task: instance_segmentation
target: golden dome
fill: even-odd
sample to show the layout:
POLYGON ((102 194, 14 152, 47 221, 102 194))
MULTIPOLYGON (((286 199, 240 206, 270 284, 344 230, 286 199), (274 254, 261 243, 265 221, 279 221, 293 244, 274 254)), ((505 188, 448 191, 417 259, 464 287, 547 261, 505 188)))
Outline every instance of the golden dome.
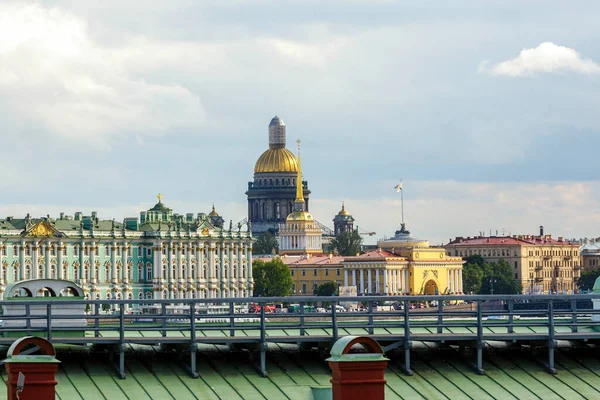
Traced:
POLYGON ((274 172, 298 172, 298 165, 296 157, 290 151, 285 148, 275 148, 273 149, 268 149, 260 156, 255 165, 254 171, 255 173, 274 172))
POLYGON ((215 207, 213 203, 212 210, 209 214, 209 216, 213 217, 217 217, 220 215, 216 212, 215 207))
POLYGON ((349 216, 349 214, 347 210, 345 208, 344 202, 342 202, 342 208, 339 212, 338 215, 341 216, 349 216))
POLYGON ((286 221, 292 222, 297 221, 314 221, 314 220, 313 216, 309 213, 305 211, 301 211, 297 212, 294 212, 288 215, 286 219, 286 221))

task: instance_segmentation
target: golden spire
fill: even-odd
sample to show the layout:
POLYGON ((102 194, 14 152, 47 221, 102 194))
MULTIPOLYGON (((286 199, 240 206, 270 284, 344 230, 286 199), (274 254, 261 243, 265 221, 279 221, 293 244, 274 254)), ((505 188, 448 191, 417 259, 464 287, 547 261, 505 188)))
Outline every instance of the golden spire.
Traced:
MULTIPOLYGON (((296 198, 295 202, 298 203, 304 203, 303 189, 302 180, 302 175, 300 157, 300 145, 301 141, 297 139, 298 153, 297 159, 298 161, 298 172, 296 186, 296 198)), ((296 210, 299 211, 303 211, 303 209, 301 210, 296 210)))
POLYGON ((162 193, 158 193, 157 196, 158 202, 161 203, 162 203, 162 199, 163 197, 162 193))

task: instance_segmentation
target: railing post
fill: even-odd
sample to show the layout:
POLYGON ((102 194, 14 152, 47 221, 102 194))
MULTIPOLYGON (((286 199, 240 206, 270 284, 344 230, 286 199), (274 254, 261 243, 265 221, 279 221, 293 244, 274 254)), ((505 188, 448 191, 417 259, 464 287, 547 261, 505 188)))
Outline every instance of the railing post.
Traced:
POLYGON ((578 320, 577 309, 577 300, 572 298, 571 303, 572 320, 571 331, 574 332, 578 332, 578 328, 577 324, 578 320))
POLYGON ((374 322, 374 318, 373 313, 374 311, 373 306, 373 302, 374 301, 370 300, 368 302, 368 325, 369 323, 368 331, 370 335, 374 334, 374 328, 373 326, 374 322))
POLYGON ((484 344, 483 337, 482 302, 481 300, 477 300, 477 341, 476 345, 477 349, 477 357, 476 372, 480 375, 484 375, 483 364, 483 350, 484 344))
POLYGON ((167 325, 167 318, 166 307, 166 303, 162 302, 164 303, 161 303, 161 307, 162 325, 162 337, 166 337, 167 335, 166 327, 167 325))
POLYGON ((510 333, 514 333, 514 300, 510 299, 509 301, 508 299, 508 309, 509 313, 508 320, 508 325, 507 332, 510 333))
POLYGON ((403 344, 405 355, 404 372, 409 375, 413 375, 411 368, 410 355, 410 351, 412 344, 410 338, 410 330, 409 307, 409 301, 405 300, 404 303, 404 346, 403 344))
POLYGON ((554 326, 553 315, 553 300, 549 300, 548 305, 548 352, 549 350, 548 359, 548 369, 551 374, 556 374, 556 370, 554 364, 554 350, 556 345, 555 338, 554 326))
POLYGON ((125 379, 125 365, 124 356, 125 338, 124 315, 124 303, 119 303, 119 310, 120 314, 119 323, 120 334, 119 351, 119 375, 121 379, 125 379))
POLYGON ((30 308, 30 304, 26 304, 25 306, 26 312, 26 322, 27 336, 31 336, 31 319, 30 308))
POLYGON ((437 328, 437 332, 438 334, 442 334, 443 332, 443 302, 439 300, 438 301, 438 307, 437 328))
POLYGON ((52 328, 51 330, 52 322, 52 314, 51 305, 49 302, 47 305, 47 340, 50 341, 52 340, 52 328))
POLYGON ((235 335, 235 325, 234 310, 234 306, 233 302, 230 302, 229 304, 230 324, 230 337, 234 337, 235 335))
POLYGON ((335 343, 338 339, 338 331, 337 316, 337 312, 336 308, 337 302, 333 301, 335 302, 332 302, 331 310, 332 322, 332 329, 333 343, 335 343))
POLYGON ((300 302, 300 335, 303 336, 305 335, 304 322, 305 322, 304 315, 304 310, 305 304, 304 302, 300 302))
POLYGON ((190 335, 190 373, 193 378, 198 378, 199 376, 196 370, 196 352, 197 348, 196 341, 196 332, 195 309, 195 303, 190 301, 190 330, 191 328, 190 335))
POLYGON ((266 329, 265 312, 265 308, 266 302, 261 305, 260 314, 260 371, 263 378, 268 376, 266 369, 266 351, 267 347, 266 340, 266 329))
POLYGON ((94 306, 94 317, 95 315, 94 324, 94 335, 95 337, 99 337, 100 336, 99 325, 100 305, 99 303, 95 303, 94 306))

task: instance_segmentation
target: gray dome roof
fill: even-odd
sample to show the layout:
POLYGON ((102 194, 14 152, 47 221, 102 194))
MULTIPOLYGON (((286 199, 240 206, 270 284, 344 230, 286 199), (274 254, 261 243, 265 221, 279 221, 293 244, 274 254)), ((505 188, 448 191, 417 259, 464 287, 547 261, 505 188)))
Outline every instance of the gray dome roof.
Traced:
POLYGON ((285 126, 285 125, 282 119, 276 115, 275 118, 274 116, 270 122, 269 126, 285 126))

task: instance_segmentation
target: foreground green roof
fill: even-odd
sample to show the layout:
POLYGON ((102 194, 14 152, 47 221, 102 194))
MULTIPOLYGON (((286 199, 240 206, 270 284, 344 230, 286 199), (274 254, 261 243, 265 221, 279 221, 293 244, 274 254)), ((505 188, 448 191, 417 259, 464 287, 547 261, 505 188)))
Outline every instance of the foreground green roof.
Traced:
MULTIPOLYGON (((261 378, 245 352, 231 352, 226 347, 202 345, 197 358, 197 370, 201 378, 193 380, 177 360, 176 354, 148 346, 129 347, 126 355, 127 379, 121 380, 117 376, 105 352, 92 352, 79 348, 58 348, 59 370, 57 391, 59 399, 229 399, 312 399, 312 388, 330 387, 330 369, 316 351, 299 352, 295 346, 271 345, 267 357, 268 378, 261 378)), ((513 350, 492 346, 486 354, 484 365, 487 375, 479 376, 469 367, 474 358, 468 353, 461 356, 456 349, 430 348, 421 344, 412 354, 413 376, 406 376, 400 369, 403 353, 387 354, 391 358, 386 374, 386 399, 560 399, 600 398, 600 361, 589 349, 581 350, 563 348, 556 352, 557 376, 549 375, 527 350, 513 350)), ((7 379, 5 368, 0 368, 3 382, 7 379)), ((0 399, 5 399, 6 391, 0 390, 0 399)))

